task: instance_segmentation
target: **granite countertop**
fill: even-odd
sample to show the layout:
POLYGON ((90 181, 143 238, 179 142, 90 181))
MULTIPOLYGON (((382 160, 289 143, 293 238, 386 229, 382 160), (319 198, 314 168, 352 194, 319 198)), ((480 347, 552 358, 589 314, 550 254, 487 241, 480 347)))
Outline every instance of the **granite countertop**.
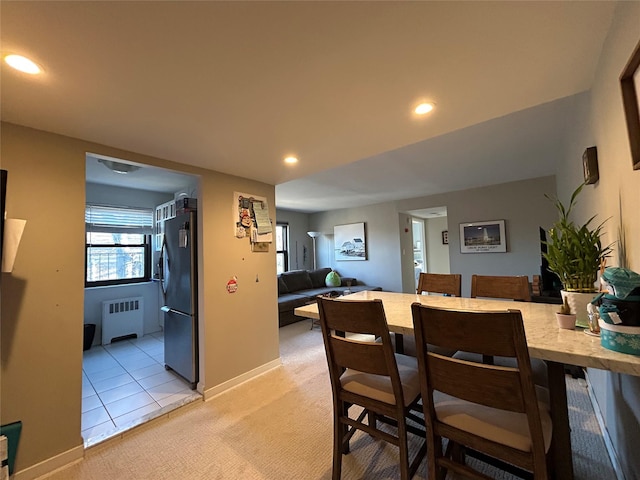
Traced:
MULTIPOLYGON (((376 291, 364 291, 348 295, 342 298, 355 300, 362 299, 382 299, 390 331, 403 334, 413 334, 413 324, 410 306, 414 301, 436 307, 475 310, 494 310, 517 309, 522 313, 530 356, 542 359, 566 364, 599 369, 640 376, 640 357, 609 350, 601 346, 600 338, 586 335, 581 328, 570 330, 558 328, 555 314, 559 305, 539 303, 450 297, 428 295, 406 294, 376 291)), ((295 308, 295 315, 318 319, 317 304, 295 308)))

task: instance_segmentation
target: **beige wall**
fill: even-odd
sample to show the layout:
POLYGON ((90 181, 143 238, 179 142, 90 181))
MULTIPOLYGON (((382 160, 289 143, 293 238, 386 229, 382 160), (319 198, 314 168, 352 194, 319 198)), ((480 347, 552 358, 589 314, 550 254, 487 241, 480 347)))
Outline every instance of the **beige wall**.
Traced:
MULTIPOLYGON (((640 204, 640 170, 633 170, 621 96, 619 78, 632 52, 640 40, 640 2, 618 2, 609 33, 602 51, 592 89, 589 107, 574 125, 575 137, 557 173, 557 190, 559 197, 566 201, 575 187, 581 182, 583 177, 581 159, 582 153, 586 147, 597 145, 600 178, 597 183, 584 189, 576 209, 578 220, 585 221, 596 213, 598 221, 605 221, 603 243, 617 242, 620 226, 624 229, 627 246, 627 266, 636 272, 640 272, 640 216, 637 209, 640 204)), ((640 478, 640 462, 637 457, 636 447, 640 442, 640 377, 614 374, 596 369, 589 369, 589 378, 596 395, 597 402, 622 471, 627 479, 640 478)), ((614 253, 608 265, 620 265, 619 245, 614 245, 614 253)))
MULTIPOLYGON (((616 242, 621 219, 629 242, 629 267, 640 272, 640 242, 640 217, 636 213, 640 200, 640 171, 633 170, 621 94, 619 77, 634 48, 640 40, 640 2, 622 2, 617 6, 611 28, 600 58, 597 73, 591 93, 589 108, 577 119, 573 128, 576 132, 557 174, 557 191, 560 198, 567 201, 571 193, 583 180, 581 156, 586 147, 597 146, 599 170, 599 181, 594 185, 586 187, 580 197, 576 210, 577 215, 584 221, 595 213, 600 221, 608 219, 604 229, 604 242, 616 242)), ((617 249, 609 264, 618 264, 617 249)))
POLYGON ((269 253, 251 254, 248 239, 237 240, 233 237, 232 214, 233 191, 239 191, 264 196, 274 205, 274 186, 127 152, 83 141, 9 124, 1 123, 1 168, 8 170, 7 209, 8 217, 28 219, 12 275, 2 274, 1 311, 1 424, 21 420, 24 426, 15 465, 18 472, 58 455, 80 448, 81 391, 84 255, 85 157, 86 151, 201 175, 199 217, 201 229, 199 249, 200 311, 202 390, 207 391, 278 360, 279 355, 274 248, 269 253), (232 276, 238 277, 239 291, 229 295, 224 286, 232 276))
POLYGON ((593 189, 593 194, 586 199, 584 204, 586 216, 591 212, 598 213, 601 220, 611 217, 606 227, 607 241, 617 241, 619 226, 623 226, 629 244, 627 261, 629 268, 640 272, 640 217, 637 213, 640 202, 640 171, 632 169, 631 155, 622 102, 619 78, 634 49, 640 40, 640 2, 621 3, 617 8, 611 29, 600 60, 598 74, 592 90, 591 117, 593 128, 593 143, 598 149, 600 180, 593 189))

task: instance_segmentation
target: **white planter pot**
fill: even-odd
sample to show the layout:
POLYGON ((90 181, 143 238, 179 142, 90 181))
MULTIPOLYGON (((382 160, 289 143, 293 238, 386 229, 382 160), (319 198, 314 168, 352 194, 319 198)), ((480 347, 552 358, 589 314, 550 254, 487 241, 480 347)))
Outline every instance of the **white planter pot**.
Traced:
POLYGON ((556 313, 557 322, 559 327, 565 329, 574 329, 576 325, 576 315, 572 314, 568 314, 556 313))
POLYGON ((564 303, 565 296, 567 298, 567 302, 570 308, 572 314, 576 314, 576 325, 582 327, 588 328, 589 322, 587 310, 587 306, 597 294, 597 292, 589 293, 585 293, 569 292, 562 290, 561 295, 564 303))

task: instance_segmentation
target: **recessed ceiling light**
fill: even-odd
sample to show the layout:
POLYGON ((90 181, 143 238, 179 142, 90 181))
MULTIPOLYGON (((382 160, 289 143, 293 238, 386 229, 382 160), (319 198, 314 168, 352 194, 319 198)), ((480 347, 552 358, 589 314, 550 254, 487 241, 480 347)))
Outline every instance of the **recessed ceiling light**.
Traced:
POLYGON ((420 103, 414 110, 415 114, 422 115, 428 113, 433 110, 434 106, 432 103, 420 103))
POLYGON ((13 68, 28 74, 37 74, 41 72, 40 67, 35 63, 29 59, 25 57, 18 55, 13 54, 5 56, 5 62, 13 68))
POLYGON ((289 156, 284 159, 284 161, 285 163, 290 164, 294 164, 298 163, 298 158, 294 156, 289 156))

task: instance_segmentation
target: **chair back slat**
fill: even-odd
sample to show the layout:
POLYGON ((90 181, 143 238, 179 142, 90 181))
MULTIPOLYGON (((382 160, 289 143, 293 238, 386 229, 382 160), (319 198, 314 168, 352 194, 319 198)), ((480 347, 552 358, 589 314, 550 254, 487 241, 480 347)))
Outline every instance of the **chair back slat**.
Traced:
POLYGON ((501 367, 453 359, 430 353, 427 364, 432 389, 472 402, 482 404, 495 408, 517 412, 525 412, 525 407, 522 391, 519 387, 519 371, 506 367, 501 367), (481 384, 481 388, 473 387, 481 384))
POLYGON ((499 298, 516 300, 521 301, 531 301, 531 295, 529 282, 527 276, 496 276, 472 275, 471 293, 471 297, 499 298))
MULTIPOLYGON (((429 477, 435 477, 439 467, 451 468, 472 478, 484 478, 462 461, 442 454, 442 436, 457 444, 467 446, 488 456, 533 472, 535 478, 547 479, 546 445, 550 443, 550 430, 543 430, 536 389, 534 383, 521 313, 517 310, 493 311, 464 311, 436 308, 416 302, 412 304, 412 310, 425 419, 427 427, 429 477), (530 452, 498 442, 492 429, 477 427, 495 416, 500 417, 508 412, 520 414, 503 421, 525 422, 531 442, 530 452), (462 350, 488 355, 499 355, 515 361, 508 366, 488 365, 484 363, 440 355, 427 350, 427 344, 447 348, 456 345, 462 350), (437 391, 456 397, 452 400, 436 396, 437 391), (474 421, 475 415, 480 415, 481 421, 474 421), (497 409, 489 414, 486 407, 497 409)), ((498 422, 495 427, 499 430, 505 425, 498 422)))
POLYGON ((429 329, 425 333, 427 343, 440 346, 449 349, 455 349, 468 352, 479 353, 495 356, 515 357, 514 337, 509 328, 515 317, 519 317, 520 311, 512 311, 514 316, 505 315, 505 311, 490 312, 452 311, 441 309, 435 309, 430 312, 431 318, 429 329))
POLYGON ((405 480, 412 478, 426 452, 426 441, 422 440, 422 445, 415 454, 409 454, 408 433, 424 438, 424 430, 408 423, 407 418, 417 419, 411 411, 418 409, 420 396, 419 379, 416 360, 409 357, 395 355, 381 300, 349 300, 342 298, 317 297, 319 318, 328 365, 333 399, 334 431, 333 464, 332 479, 341 479, 342 455, 349 452, 349 441, 356 429, 395 445, 399 449, 400 479, 405 480), (384 425, 394 425, 396 429, 380 428, 384 425), (403 363, 399 369, 399 359, 403 363), (351 409, 353 405, 361 408, 351 409))
POLYGON ((461 296, 461 274, 446 274, 424 273, 420 273, 417 290, 418 294, 425 292, 432 293, 437 293, 459 297, 461 296))
POLYGON ((374 374, 388 376, 393 384, 400 388, 400 381, 382 301, 378 299, 372 300, 355 300, 333 299, 318 297, 318 305, 321 325, 327 358, 335 389, 339 384, 339 377, 346 368, 374 374))
POLYGON ((373 341, 357 341, 333 335, 330 340, 334 363, 341 368, 351 368, 363 372, 372 374, 389 376, 390 374, 383 350, 384 346, 380 343, 373 341))
POLYGON ((356 300, 332 299, 335 301, 329 301, 323 297, 318 297, 319 314, 324 317, 328 329, 343 332, 373 335, 377 337, 382 337, 386 332, 388 336, 388 329, 384 312, 382 301, 378 299, 372 301, 362 300, 356 300), (353 305, 356 302, 357 306, 353 305))

